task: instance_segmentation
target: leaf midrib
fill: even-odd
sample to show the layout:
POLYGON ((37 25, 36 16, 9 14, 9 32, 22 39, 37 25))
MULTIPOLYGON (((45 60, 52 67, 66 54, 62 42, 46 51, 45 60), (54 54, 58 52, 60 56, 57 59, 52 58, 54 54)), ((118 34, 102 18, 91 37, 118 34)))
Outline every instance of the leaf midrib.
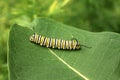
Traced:
POLYGON ((52 50, 48 48, 48 49, 52 55, 53 55, 60 61, 65 65, 71 70, 77 74, 79 76, 86 80, 90 80, 88 78, 81 73, 77 71, 74 67, 71 66, 61 58, 54 52, 52 51, 54 50, 52 50))

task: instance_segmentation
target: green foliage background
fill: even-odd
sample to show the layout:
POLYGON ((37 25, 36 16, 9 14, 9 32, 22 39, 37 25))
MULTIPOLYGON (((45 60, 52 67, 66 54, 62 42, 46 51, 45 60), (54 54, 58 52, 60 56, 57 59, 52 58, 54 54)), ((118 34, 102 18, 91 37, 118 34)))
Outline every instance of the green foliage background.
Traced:
POLYGON ((41 17, 47 17, 52 18, 57 21, 69 25, 74 26, 78 28, 94 32, 109 31, 120 33, 120 0, 0 0, 0 80, 7 80, 7 43, 9 30, 11 25, 14 23, 20 24, 22 26, 28 26, 29 28, 29 25, 34 18, 41 17))

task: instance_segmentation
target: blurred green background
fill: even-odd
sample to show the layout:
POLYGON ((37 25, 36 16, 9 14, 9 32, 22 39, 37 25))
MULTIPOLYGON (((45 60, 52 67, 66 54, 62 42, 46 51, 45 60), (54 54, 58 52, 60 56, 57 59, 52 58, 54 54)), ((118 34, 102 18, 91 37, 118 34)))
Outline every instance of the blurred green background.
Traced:
POLYGON ((7 60, 7 43, 9 35, 10 26, 15 23, 19 24, 23 26, 29 27, 30 24, 33 20, 34 19, 38 17, 46 17, 51 18, 59 22, 76 27, 77 28, 83 29, 88 31, 97 32, 106 31, 110 31, 120 33, 120 0, 0 0, 0 80, 8 80, 7 60))

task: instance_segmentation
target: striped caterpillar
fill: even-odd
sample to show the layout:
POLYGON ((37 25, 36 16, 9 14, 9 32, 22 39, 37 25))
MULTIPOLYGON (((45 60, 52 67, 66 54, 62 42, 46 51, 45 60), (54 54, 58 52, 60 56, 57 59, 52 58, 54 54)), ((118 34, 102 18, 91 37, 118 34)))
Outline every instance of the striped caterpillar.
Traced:
POLYGON ((53 48, 62 49, 73 50, 77 50, 81 49, 80 43, 75 39, 73 40, 66 40, 58 39, 50 38, 39 35, 38 35, 34 33, 31 37, 30 35, 30 41, 41 45, 42 46, 50 47, 53 48))

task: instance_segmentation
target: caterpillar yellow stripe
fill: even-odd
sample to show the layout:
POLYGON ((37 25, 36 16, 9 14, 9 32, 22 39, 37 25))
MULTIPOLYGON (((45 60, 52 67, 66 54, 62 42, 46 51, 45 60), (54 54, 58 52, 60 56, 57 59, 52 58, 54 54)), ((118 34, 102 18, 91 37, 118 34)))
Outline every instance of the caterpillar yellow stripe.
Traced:
POLYGON ((77 50, 81 49, 80 44, 77 40, 66 40, 58 39, 50 38, 43 36, 35 34, 34 33, 31 37, 30 35, 30 41, 41 45, 42 46, 50 47, 53 48, 62 49, 73 50, 77 50))

